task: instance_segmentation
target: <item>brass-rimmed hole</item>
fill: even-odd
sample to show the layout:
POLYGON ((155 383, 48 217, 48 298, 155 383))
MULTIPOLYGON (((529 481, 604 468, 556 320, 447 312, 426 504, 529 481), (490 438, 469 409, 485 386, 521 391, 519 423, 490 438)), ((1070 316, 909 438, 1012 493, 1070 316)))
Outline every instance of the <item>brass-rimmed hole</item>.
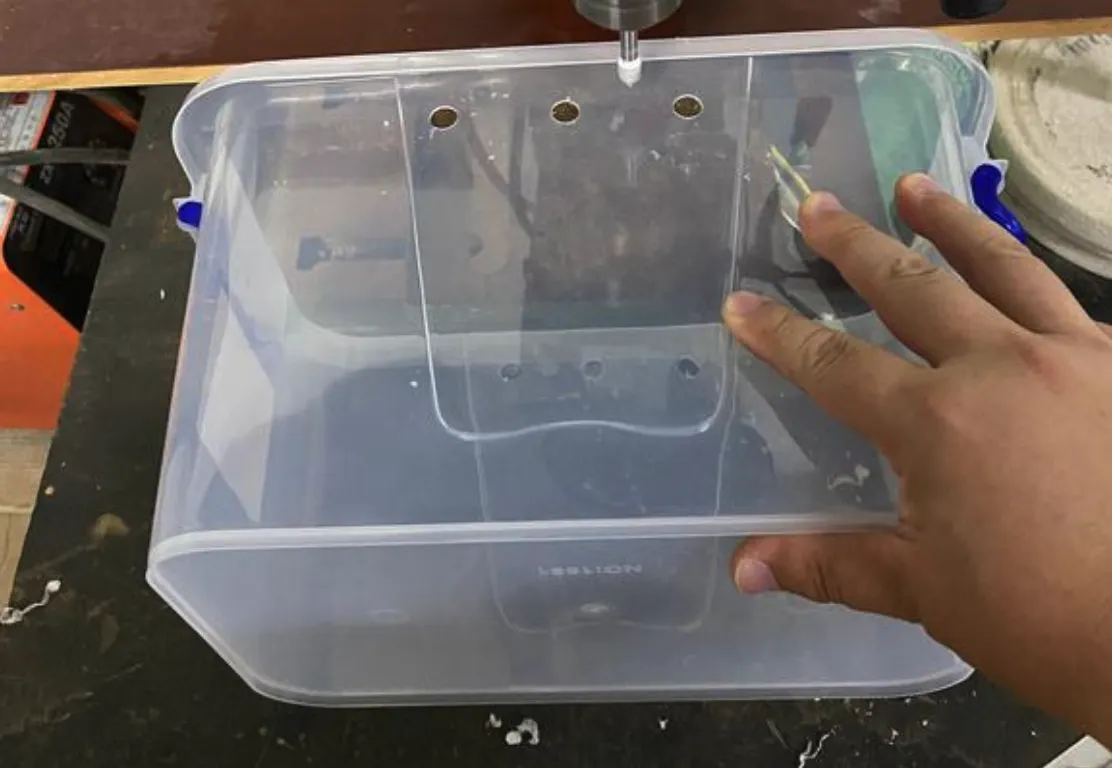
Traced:
POLYGON ((699 116, 703 110, 703 103, 697 96, 690 94, 685 94, 676 98, 673 103, 673 112, 679 117, 683 119, 693 119, 699 116))
POLYGON ((551 109, 551 116, 554 121, 564 124, 571 124, 578 120, 580 113, 580 108, 577 103, 568 99, 556 102, 551 109))
POLYGON ((458 119, 458 113, 453 107, 447 106, 436 107, 430 114, 429 122, 432 127, 439 130, 447 130, 453 127, 456 123, 458 119))

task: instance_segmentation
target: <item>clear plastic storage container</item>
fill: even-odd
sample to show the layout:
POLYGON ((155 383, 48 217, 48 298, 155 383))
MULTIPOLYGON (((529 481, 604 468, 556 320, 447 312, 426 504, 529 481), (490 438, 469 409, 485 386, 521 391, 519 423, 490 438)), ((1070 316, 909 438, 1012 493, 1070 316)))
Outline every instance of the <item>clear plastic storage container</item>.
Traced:
POLYGON ((799 311, 893 349, 901 349, 866 305, 803 244, 794 227, 795 203, 808 187, 829 189, 874 224, 914 243, 893 213, 892 185, 903 172, 926 171, 964 198, 972 168, 983 162, 993 103, 985 72, 963 49, 929 33, 886 31, 644 42, 641 83, 628 88, 616 77, 616 43, 290 62, 238 67, 196 89, 181 111, 173 137, 191 184, 197 251, 147 571, 152 586, 258 691, 283 700, 324 705, 538 699, 902 695, 945 687, 966 677, 969 668, 917 626, 779 595, 741 597, 727 570, 737 540, 755 533, 832 530, 893 523, 897 482, 877 451, 729 340, 718 320, 723 298, 739 286, 770 293, 799 311))

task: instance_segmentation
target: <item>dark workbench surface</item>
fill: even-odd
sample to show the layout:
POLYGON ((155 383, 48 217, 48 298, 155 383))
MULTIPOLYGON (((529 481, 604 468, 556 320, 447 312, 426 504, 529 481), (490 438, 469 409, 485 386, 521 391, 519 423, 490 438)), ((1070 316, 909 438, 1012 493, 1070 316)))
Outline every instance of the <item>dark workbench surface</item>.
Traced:
POLYGON ((215 653, 145 585, 144 573, 161 450, 193 248, 174 226, 170 198, 187 191, 169 142, 169 124, 185 91, 163 89, 152 91, 95 292, 67 402, 54 443, 17 580, 16 604, 38 597, 47 579, 61 578, 62 590, 50 604, 14 626, 0 627, 0 764, 7 768, 186 765, 221 766, 461 765, 660 766, 701 765, 795 767, 808 742, 831 732, 813 768, 952 766, 1038 768, 1072 742, 1076 734, 977 679, 942 694, 905 700, 423 708, 363 710, 310 710, 271 702, 250 691, 215 653), (541 745, 506 746, 502 732, 485 727, 491 711, 511 726, 527 715, 540 725, 541 745))
MULTIPOLYGON (((257 60, 411 50, 427 50, 599 40, 613 37, 578 17, 570 0, 329 0, 325 2, 283 2, 270 0, 36 0, 0 3, 0 76, 6 75, 223 64, 257 60)), ((931 26, 955 23, 940 12, 939 0, 689 0, 677 15, 651 32, 661 36, 756 33, 871 26, 931 26)), ((1075 19, 1112 15, 1108 0, 1010 0, 1007 9, 986 21, 996 22, 1075 19)))

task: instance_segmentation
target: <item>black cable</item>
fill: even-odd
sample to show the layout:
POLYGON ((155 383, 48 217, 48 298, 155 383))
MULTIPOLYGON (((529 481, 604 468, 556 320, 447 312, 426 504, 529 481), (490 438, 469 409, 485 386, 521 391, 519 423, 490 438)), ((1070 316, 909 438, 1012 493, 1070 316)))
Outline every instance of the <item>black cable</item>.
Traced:
POLYGON ((60 147, 0 152, 0 167, 8 166, 15 167, 30 165, 52 165, 75 164, 104 165, 128 165, 130 153, 128 149, 84 147, 60 147))
POLYGON ((62 203, 44 194, 15 182, 0 172, 0 196, 5 196, 17 203, 25 205, 61 222, 86 235, 101 242, 107 243, 109 239, 109 228, 62 203))
MULTIPOLYGON (((526 131, 525 111, 521 109, 515 109, 511 133, 510 151, 508 168, 509 186, 511 205, 520 206, 519 219, 523 217, 531 220, 528 212, 530 206, 523 193, 523 168, 524 146, 526 131)), ((532 235, 532 228, 525 230, 532 235)))
MULTIPOLYGON (((63 203, 11 179, 0 170, 0 194, 69 226, 87 236, 105 243, 109 240, 109 228, 63 203)), ((74 164, 103 165, 127 165, 129 158, 129 150, 116 148, 62 147, 0 152, 0 169, 11 167, 74 164)))
MULTIPOLYGON (((529 217, 529 203, 521 196, 520 191, 514 190, 490 159, 488 152, 472 122, 468 121, 467 137, 468 143, 477 161, 491 185, 501 194, 505 196, 521 227, 531 238, 534 234, 534 230, 529 217)), ((522 123, 522 132, 524 127, 522 123)))

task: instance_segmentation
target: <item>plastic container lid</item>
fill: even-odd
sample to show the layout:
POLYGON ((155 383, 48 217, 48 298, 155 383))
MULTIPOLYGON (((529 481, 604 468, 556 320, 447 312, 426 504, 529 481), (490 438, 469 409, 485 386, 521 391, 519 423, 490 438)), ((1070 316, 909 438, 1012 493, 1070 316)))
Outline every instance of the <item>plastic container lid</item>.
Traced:
POLYGON ((506 699, 909 694, 957 682, 969 669, 915 626, 777 595, 743 599, 734 589, 726 565, 738 537, 759 533, 843 529, 894 522, 897 480, 875 449, 729 340, 718 319, 722 300, 740 286, 771 293, 800 311, 907 355, 863 302, 804 245, 792 225, 791 184, 830 189, 858 214, 931 255, 894 217, 891 188, 902 173, 925 170, 966 199, 969 173, 981 164, 993 106, 984 71, 963 49, 926 33, 895 31, 645 42, 643 78, 632 89, 618 80, 614 44, 291 62, 240 67, 198 88, 183 107, 173 138, 193 188, 182 224, 198 231, 197 257, 171 414, 148 576, 152 584, 254 687, 278 698, 321 704, 506 699))

